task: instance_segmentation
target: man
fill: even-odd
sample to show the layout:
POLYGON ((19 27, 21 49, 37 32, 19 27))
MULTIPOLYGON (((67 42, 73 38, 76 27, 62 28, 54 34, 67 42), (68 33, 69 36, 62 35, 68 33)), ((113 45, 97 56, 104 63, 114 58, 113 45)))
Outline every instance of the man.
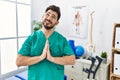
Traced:
POLYGON ((40 30, 36 31, 26 39, 26 40, 22 46, 23 47, 19 50, 18 55, 16 62, 16 63, 18 67, 23 66, 29 66, 28 69, 28 80, 64 80, 64 65, 73 65, 75 62, 75 58, 74 54, 65 37, 62 36, 62 35, 55 31, 54 30, 55 27, 53 27, 59 23, 59 21, 58 21, 61 15, 59 7, 55 6, 56 5, 51 5, 46 9, 45 13, 42 18, 42 28, 40 30))

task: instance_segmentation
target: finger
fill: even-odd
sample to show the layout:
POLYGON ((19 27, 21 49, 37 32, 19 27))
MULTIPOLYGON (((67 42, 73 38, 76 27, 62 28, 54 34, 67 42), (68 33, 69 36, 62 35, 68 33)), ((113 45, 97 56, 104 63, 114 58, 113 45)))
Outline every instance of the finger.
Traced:
POLYGON ((49 44, 49 42, 50 41, 46 40, 46 44, 49 44))
POLYGON ((46 45, 48 51, 49 48, 49 42, 50 41, 46 40, 46 45))
POLYGON ((47 39, 47 45, 49 50, 49 41, 47 39))
POLYGON ((46 49, 48 46, 48 40, 46 40, 45 47, 46 49))
POLYGON ((46 40, 46 42, 43 50, 43 52, 47 53, 48 49, 48 45, 46 40))

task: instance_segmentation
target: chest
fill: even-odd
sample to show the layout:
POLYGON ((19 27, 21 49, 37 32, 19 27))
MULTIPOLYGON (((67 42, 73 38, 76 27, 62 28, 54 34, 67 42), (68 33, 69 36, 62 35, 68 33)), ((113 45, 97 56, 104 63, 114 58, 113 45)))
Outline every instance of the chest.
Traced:
MULTIPOLYGON (((53 39, 49 39, 49 43, 51 55, 54 56, 63 56, 64 46, 63 47, 63 42, 58 39, 54 38, 53 39)), ((32 43, 31 47, 31 51, 30 56, 36 56, 41 55, 45 45, 46 40, 43 38, 37 38, 39 39, 34 39, 34 41, 32 43)))

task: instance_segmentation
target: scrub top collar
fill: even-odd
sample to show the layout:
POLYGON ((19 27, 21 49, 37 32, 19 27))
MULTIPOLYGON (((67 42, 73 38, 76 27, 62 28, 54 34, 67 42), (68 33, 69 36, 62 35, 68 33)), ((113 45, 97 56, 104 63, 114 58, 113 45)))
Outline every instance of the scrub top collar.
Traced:
POLYGON ((53 35, 54 37, 55 31, 53 31, 53 32, 47 39, 42 29, 40 29, 41 33, 42 33, 46 40, 48 40, 52 38, 53 35))

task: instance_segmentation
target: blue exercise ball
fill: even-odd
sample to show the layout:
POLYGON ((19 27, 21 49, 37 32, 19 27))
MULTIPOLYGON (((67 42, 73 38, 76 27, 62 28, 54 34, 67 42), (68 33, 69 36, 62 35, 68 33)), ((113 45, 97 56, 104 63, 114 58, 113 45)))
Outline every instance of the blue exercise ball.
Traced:
POLYGON ((75 56, 79 56, 80 57, 81 55, 82 57, 85 51, 83 47, 81 46, 76 46, 75 49, 75 56))

